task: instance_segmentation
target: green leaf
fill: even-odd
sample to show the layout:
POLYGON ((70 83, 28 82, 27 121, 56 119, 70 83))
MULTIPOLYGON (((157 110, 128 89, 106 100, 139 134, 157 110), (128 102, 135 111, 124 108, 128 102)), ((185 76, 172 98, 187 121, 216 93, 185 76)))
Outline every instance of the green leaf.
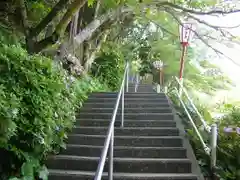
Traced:
POLYGON ((48 175, 49 173, 46 167, 47 166, 43 166, 43 168, 42 166, 39 172, 39 178, 41 178, 43 180, 48 180, 48 175))
POLYGON ((22 166, 21 168, 21 172, 23 176, 33 177, 34 173, 33 169, 33 165, 29 162, 25 162, 22 166))
POLYGON ((93 6, 93 5, 95 1, 96 0, 88 0, 88 6, 93 6))
POLYGON ((13 177, 14 178, 9 178, 9 180, 21 180, 21 178, 13 177))

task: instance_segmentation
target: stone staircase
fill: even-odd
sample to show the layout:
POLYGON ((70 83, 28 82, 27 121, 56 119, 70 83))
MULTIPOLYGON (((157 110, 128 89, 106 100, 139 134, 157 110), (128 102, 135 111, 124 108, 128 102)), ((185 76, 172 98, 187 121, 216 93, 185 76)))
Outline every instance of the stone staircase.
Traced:
MULTIPOLYGON (((166 97, 164 94, 158 94, 153 92, 149 93, 152 89, 148 86, 140 85, 139 88, 140 93, 125 93, 125 117, 124 128, 120 127, 120 110, 119 108, 115 126, 114 153, 114 180, 198 180, 202 179, 194 156, 188 143, 183 134, 183 129, 178 126, 179 122, 172 110, 166 97)), ((77 117, 76 127, 74 129, 68 140, 67 149, 62 151, 60 154, 49 158, 47 164, 50 173, 49 180, 93 180, 105 138, 114 107, 117 96, 117 93, 93 93, 85 103, 77 117)), ((104 174, 102 179, 107 179, 108 163, 106 163, 104 170, 104 174)))

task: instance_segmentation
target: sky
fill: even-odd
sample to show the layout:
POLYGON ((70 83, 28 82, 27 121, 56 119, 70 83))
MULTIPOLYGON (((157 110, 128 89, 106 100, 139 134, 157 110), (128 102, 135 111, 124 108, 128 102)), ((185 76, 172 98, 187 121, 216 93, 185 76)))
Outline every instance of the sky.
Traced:
MULTIPOLYGON (((234 45, 233 47, 229 48, 222 44, 218 43, 219 44, 214 44, 215 49, 216 48, 232 59, 237 63, 239 64, 239 66, 238 66, 232 62, 227 58, 224 57, 213 59, 210 61, 215 64, 234 82, 236 86, 231 89, 232 90, 224 91, 218 91, 216 94, 216 101, 224 99, 233 100, 240 100, 240 49, 240 45, 234 45)), ((203 17, 201 18, 213 25, 226 26, 235 26, 240 25, 240 13, 234 13, 236 14, 231 14, 223 17, 217 18, 218 17, 208 16, 203 17)), ((240 27, 232 29, 228 30, 235 35, 240 37, 240 27)))

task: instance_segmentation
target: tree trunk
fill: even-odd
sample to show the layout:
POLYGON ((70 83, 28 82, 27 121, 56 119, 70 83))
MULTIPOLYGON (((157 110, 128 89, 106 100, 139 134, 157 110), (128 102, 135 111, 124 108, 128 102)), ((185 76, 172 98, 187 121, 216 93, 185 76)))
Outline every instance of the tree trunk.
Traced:
POLYGON ((28 22, 27 11, 26 7, 25 2, 24 0, 18 0, 18 1, 20 8, 21 14, 22 24, 25 36, 28 36, 29 32, 29 26, 28 22))
POLYGON ((57 35, 58 33, 60 37, 65 31, 67 27, 67 26, 71 20, 72 16, 78 12, 80 8, 84 6, 84 4, 88 1, 86 0, 77 0, 71 4, 69 9, 65 14, 60 23, 57 25, 56 29, 57 35))
POLYGON ((96 54, 100 51, 102 44, 106 41, 108 34, 109 36, 110 31, 109 29, 107 30, 103 33, 102 37, 95 50, 91 53, 89 57, 86 61, 84 65, 84 68, 87 73, 91 68, 92 64, 96 58, 96 54))
MULTIPOLYGON (((112 19, 116 19, 116 18, 119 13, 119 9, 114 9, 116 10, 111 10, 95 19, 89 24, 74 38, 76 43, 79 45, 80 44, 87 39, 92 36, 93 33, 103 24, 109 19, 112 18, 112 19)), ((131 9, 129 8, 123 7, 125 8, 120 8, 120 12, 122 13, 131 11, 131 9)))
POLYGON ((66 12, 64 16, 57 26, 53 34, 50 36, 44 39, 39 42, 35 43, 34 52, 38 53, 48 46, 51 45, 55 44, 58 40, 59 42, 59 38, 61 38, 65 31, 67 27, 67 26, 71 20, 72 16, 88 1, 86 0, 76 0, 73 4, 72 2, 70 9, 66 12))
POLYGON ((55 17, 57 14, 65 8, 66 8, 67 5, 73 1, 74 0, 59 0, 59 1, 52 9, 48 14, 35 28, 31 29, 29 35, 31 38, 38 35, 55 17))

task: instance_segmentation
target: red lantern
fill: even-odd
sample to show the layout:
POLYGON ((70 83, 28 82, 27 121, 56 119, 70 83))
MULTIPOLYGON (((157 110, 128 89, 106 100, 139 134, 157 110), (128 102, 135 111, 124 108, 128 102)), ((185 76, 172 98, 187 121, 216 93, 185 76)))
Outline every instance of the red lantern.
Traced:
POLYGON ((184 69, 184 57, 186 53, 187 49, 187 47, 193 36, 193 23, 187 22, 186 23, 182 23, 179 28, 180 43, 181 43, 183 48, 182 49, 182 53, 180 61, 180 64, 179 79, 182 84, 183 71, 184 69))

